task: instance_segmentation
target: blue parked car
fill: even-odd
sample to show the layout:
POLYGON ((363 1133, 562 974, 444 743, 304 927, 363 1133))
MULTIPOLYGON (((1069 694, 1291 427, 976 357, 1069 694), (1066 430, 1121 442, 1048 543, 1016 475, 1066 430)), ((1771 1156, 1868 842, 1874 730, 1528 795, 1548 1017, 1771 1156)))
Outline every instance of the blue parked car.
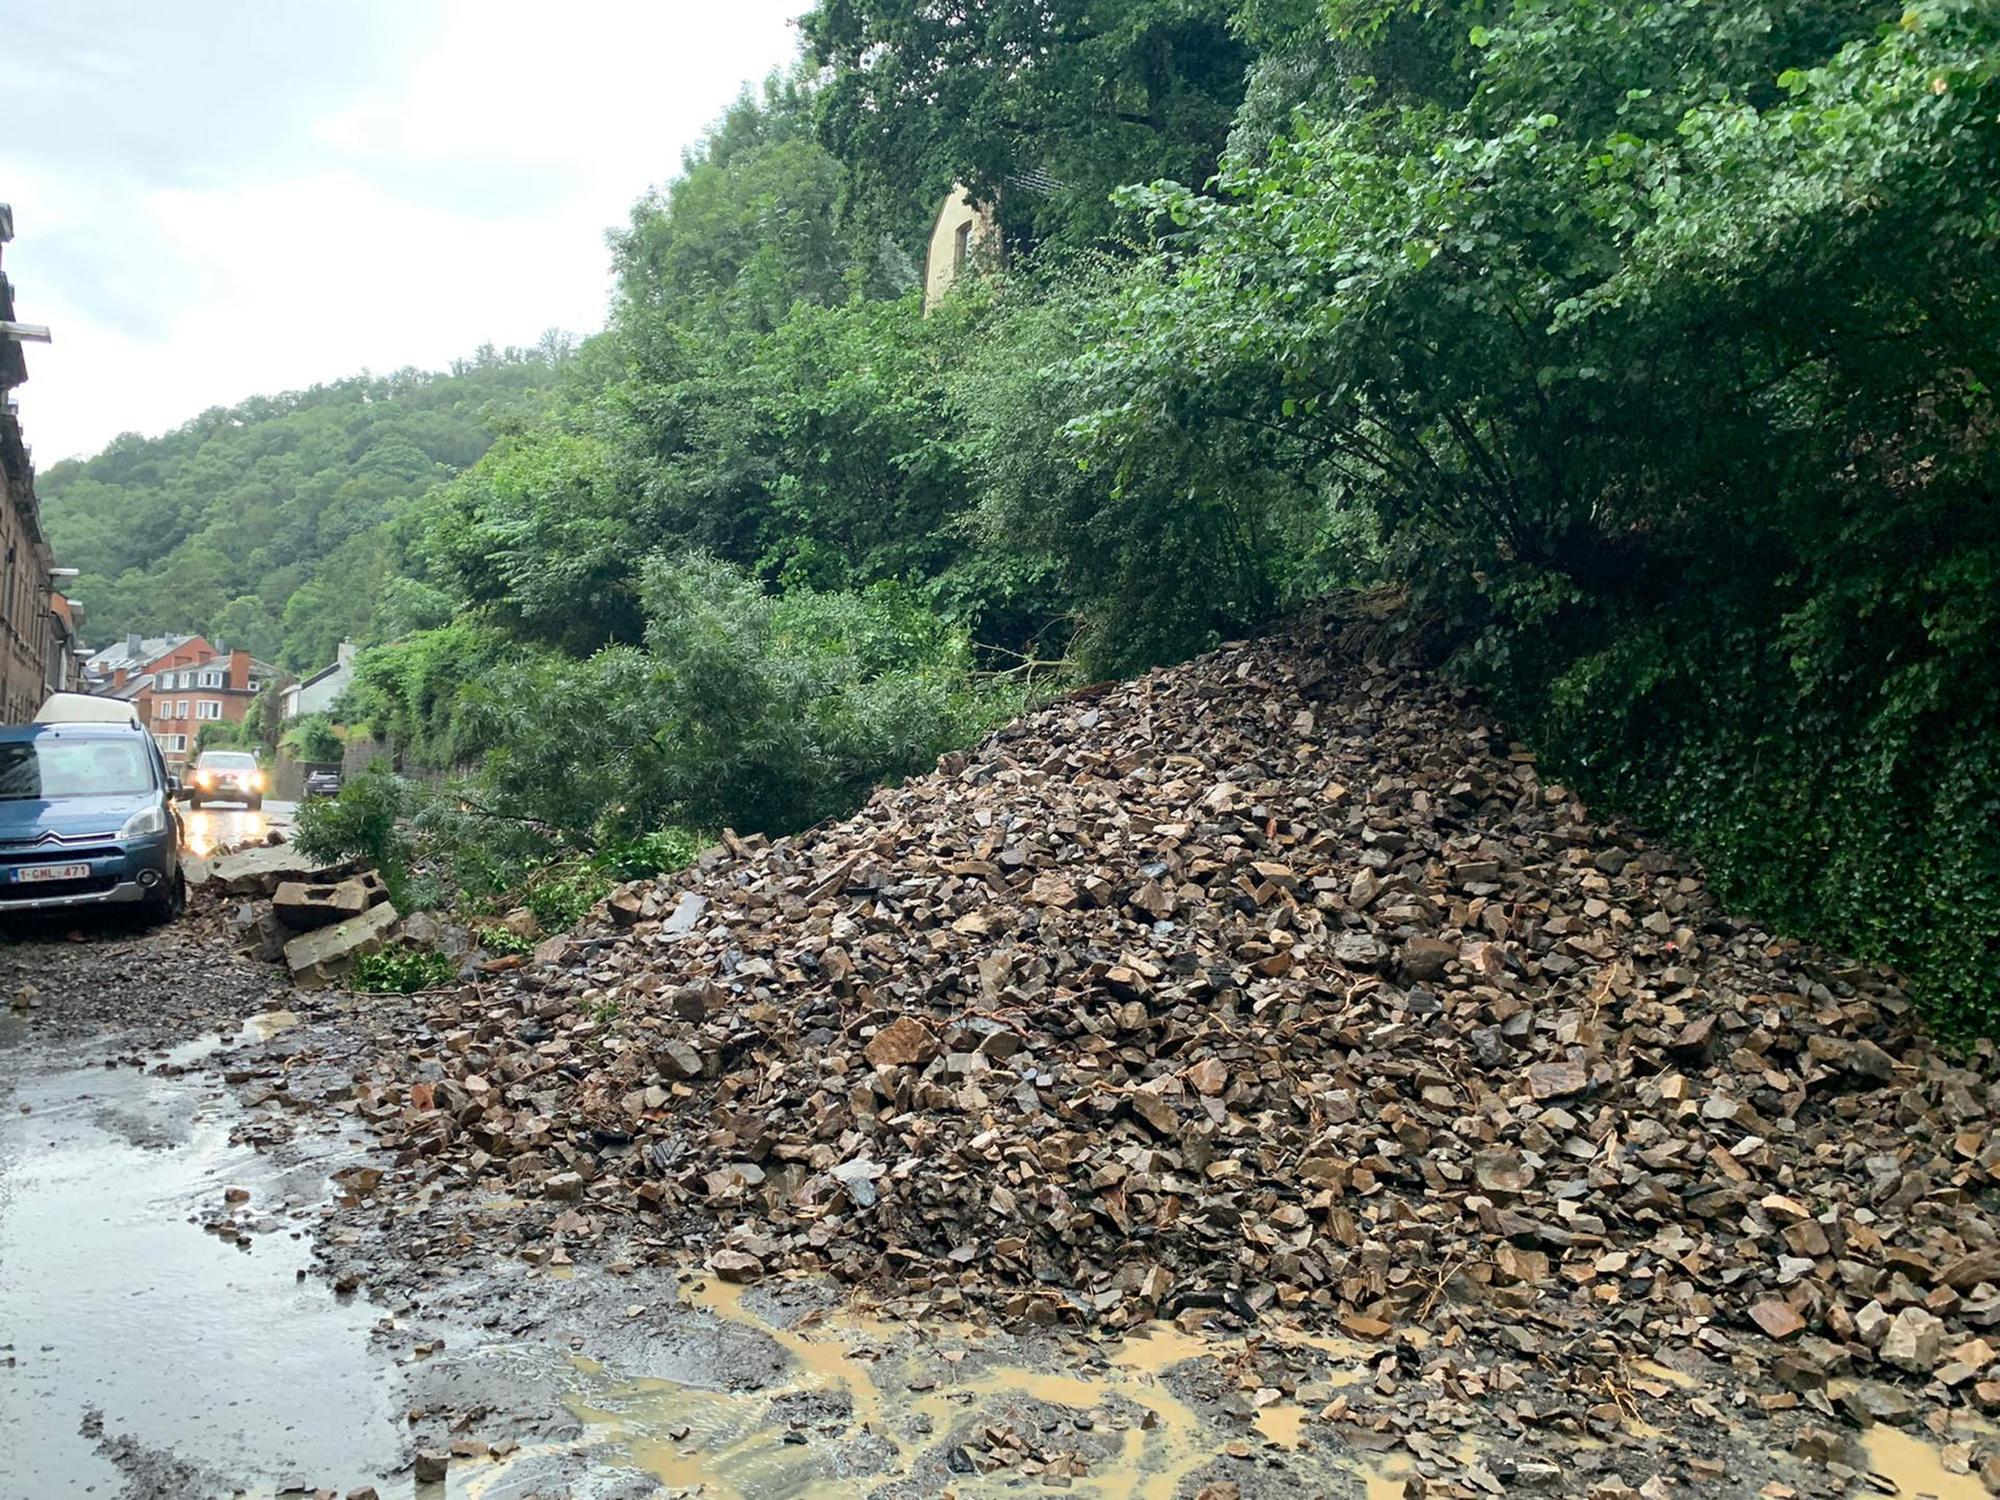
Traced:
POLYGON ((151 736, 135 724, 89 723, 42 723, 0 729, 0 913, 86 906, 128 907, 152 921, 168 921, 186 907, 186 888, 180 860, 181 824, 174 802, 177 789, 151 736))

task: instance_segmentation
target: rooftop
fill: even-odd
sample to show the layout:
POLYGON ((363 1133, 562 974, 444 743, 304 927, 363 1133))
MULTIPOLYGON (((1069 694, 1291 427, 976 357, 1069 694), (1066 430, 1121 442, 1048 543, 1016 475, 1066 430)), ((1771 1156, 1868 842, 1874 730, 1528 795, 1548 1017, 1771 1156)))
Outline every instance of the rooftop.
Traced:
POLYGON ((109 672, 122 668, 129 670, 143 667, 194 639, 190 633, 146 638, 129 637, 89 655, 87 670, 109 672))

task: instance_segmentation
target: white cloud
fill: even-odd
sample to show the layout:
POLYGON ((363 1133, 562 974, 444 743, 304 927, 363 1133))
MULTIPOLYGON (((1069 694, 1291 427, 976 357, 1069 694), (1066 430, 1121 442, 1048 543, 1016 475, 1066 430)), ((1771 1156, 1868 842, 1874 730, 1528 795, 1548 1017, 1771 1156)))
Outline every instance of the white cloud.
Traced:
MULTIPOLYGON (((483 343, 528 343, 550 325, 584 332, 601 325, 610 282, 604 236, 648 186, 677 171, 680 155, 744 84, 789 60, 796 42, 788 24, 805 0, 741 0, 726 11, 685 3, 585 0, 558 11, 513 0, 449 0, 395 9, 366 78, 302 120, 277 122, 262 154, 246 156, 237 142, 204 142, 198 108, 184 126, 132 120, 131 153, 82 172, 59 160, 0 162, 0 195, 15 203, 19 236, 6 253, 25 319, 52 324, 57 342, 29 349, 31 382, 20 391, 24 428, 43 466, 130 430, 158 433, 214 405, 371 369, 437 367, 483 343), (177 166, 171 177, 149 179, 150 164, 169 153, 177 166)), ((325 92, 308 55, 297 59, 300 87, 325 92)), ((125 56, 108 38, 104 58, 125 56)), ((226 24, 218 6, 205 24, 226 24)))

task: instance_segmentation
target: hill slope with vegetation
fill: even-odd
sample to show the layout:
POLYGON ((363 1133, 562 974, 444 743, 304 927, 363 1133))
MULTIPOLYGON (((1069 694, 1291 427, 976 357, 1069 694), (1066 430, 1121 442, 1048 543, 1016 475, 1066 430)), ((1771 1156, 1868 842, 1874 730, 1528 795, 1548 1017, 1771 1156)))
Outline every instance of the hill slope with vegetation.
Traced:
POLYGON ((136 633, 201 632, 298 671, 323 665, 343 637, 367 635, 384 590, 402 570, 401 545, 392 526, 416 497, 479 460, 498 433, 534 418, 568 358, 566 345, 554 340, 538 352, 484 352, 444 373, 363 376, 211 410, 158 439, 127 433, 94 457, 54 464, 38 482, 49 532, 62 563, 81 570, 73 592, 88 605, 90 639, 104 641, 136 633))

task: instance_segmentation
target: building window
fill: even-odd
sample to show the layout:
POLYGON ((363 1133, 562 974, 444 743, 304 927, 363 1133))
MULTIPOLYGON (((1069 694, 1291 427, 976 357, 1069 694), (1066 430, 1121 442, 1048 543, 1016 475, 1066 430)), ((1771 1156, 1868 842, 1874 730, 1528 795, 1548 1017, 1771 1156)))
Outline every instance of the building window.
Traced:
POLYGON ((157 741, 163 751, 176 752, 184 752, 186 748, 186 736, 182 734, 164 734, 155 736, 157 741))
POLYGON ((195 705, 197 719, 208 720, 219 720, 222 716, 222 704, 216 700, 198 700, 195 705))
POLYGON ((207 688, 219 688, 224 685, 223 674, 219 671, 204 671, 200 674, 199 686, 207 688))
POLYGON ((176 707, 176 719, 185 720, 189 718, 189 700, 178 700, 176 707))
POLYGON ((954 274, 963 273, 970 255, 971 238, 974 225, 972 221, 968 220, 957 227, 954 238, 954 274))

